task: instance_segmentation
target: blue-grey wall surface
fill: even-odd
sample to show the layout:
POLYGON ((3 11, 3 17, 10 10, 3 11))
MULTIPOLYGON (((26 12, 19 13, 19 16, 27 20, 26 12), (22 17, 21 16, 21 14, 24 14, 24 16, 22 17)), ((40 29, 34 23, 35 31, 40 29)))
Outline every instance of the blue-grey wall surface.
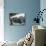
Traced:
MULTIPOLYGON (((40 21, 40 25, 45 26, 46 28, 46 10, 43 12, 42 18, 43 16, 43 21, 44 22, 40 21)), ((41 0, 40 3, 40 10, 43 11, 41 10, 46 9, 46 4, 46 0, 41 0)))
POLYGON ((4 39, 8 41, 17 41, 21 38, 25 36, 30 30, 31 32, 32 26, 32 22, 34 18, 34 17, 38 16, 36 14, 36 12, 38 12, 40 8, 40 0, 4 0, 4 37, 5 35, 4 39), (9 13, 11 13, 12 12, 25 13, 26 17, 26 25, 22 26, 10 26, 9 23, 9 13))

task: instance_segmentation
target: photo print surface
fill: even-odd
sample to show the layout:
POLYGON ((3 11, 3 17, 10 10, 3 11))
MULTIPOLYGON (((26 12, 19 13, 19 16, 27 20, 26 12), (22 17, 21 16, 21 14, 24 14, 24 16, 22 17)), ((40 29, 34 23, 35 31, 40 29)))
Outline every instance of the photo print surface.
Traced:
POLYGON ((23 13, 9 13, 9 17, 10 25, 25 25, 25 14, 23 13))

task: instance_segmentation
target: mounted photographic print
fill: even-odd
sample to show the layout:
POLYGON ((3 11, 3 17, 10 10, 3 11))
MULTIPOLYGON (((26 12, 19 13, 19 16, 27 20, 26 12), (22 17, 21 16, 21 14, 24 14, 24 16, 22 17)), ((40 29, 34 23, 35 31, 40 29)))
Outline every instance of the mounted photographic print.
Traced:
POLYGON ((25 25, 25 14, 23 13, 9 13, 9 17, 10 25, 25 25))

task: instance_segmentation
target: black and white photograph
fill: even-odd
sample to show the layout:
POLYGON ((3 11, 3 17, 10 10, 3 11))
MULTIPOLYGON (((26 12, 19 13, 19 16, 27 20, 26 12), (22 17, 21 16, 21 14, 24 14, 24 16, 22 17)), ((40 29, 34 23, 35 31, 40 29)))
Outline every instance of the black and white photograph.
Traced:
POLYGON ((9 13, 9 17, 10 25, 25 25, 25 14, 23 13, 9 13))

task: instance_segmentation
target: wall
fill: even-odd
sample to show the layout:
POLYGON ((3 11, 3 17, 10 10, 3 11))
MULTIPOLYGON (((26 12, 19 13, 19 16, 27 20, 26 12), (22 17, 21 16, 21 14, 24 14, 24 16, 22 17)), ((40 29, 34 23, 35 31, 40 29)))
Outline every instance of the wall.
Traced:
MULTIPOLYGON (((46 9, 46 0, 41 0, 40 3, 40 7, 41 11, 44 9, 46 9)), ((45 21, 46 17, 46 11, 44 11, 42 16, 43 18, 43 23, 41 20, 40 25, 42 25, 46 27, 46 19, 45 21)))
POLYGON ((40 0, 12 0, 14 1, 10 0, 4 0, 4 32, 5 40, 10 41, 17 41, 21 38, 25 36, 29 31, 31 31, 32 26, 32 22, 35 16, 36 17, 38 15, 34 14, 40 10, 40 0), (11 13, 12 12, 20 12, 18 13, 24 12, 26 16, 26 25, 22 26, 10 26, 9 23, 9 13, 11 13))

